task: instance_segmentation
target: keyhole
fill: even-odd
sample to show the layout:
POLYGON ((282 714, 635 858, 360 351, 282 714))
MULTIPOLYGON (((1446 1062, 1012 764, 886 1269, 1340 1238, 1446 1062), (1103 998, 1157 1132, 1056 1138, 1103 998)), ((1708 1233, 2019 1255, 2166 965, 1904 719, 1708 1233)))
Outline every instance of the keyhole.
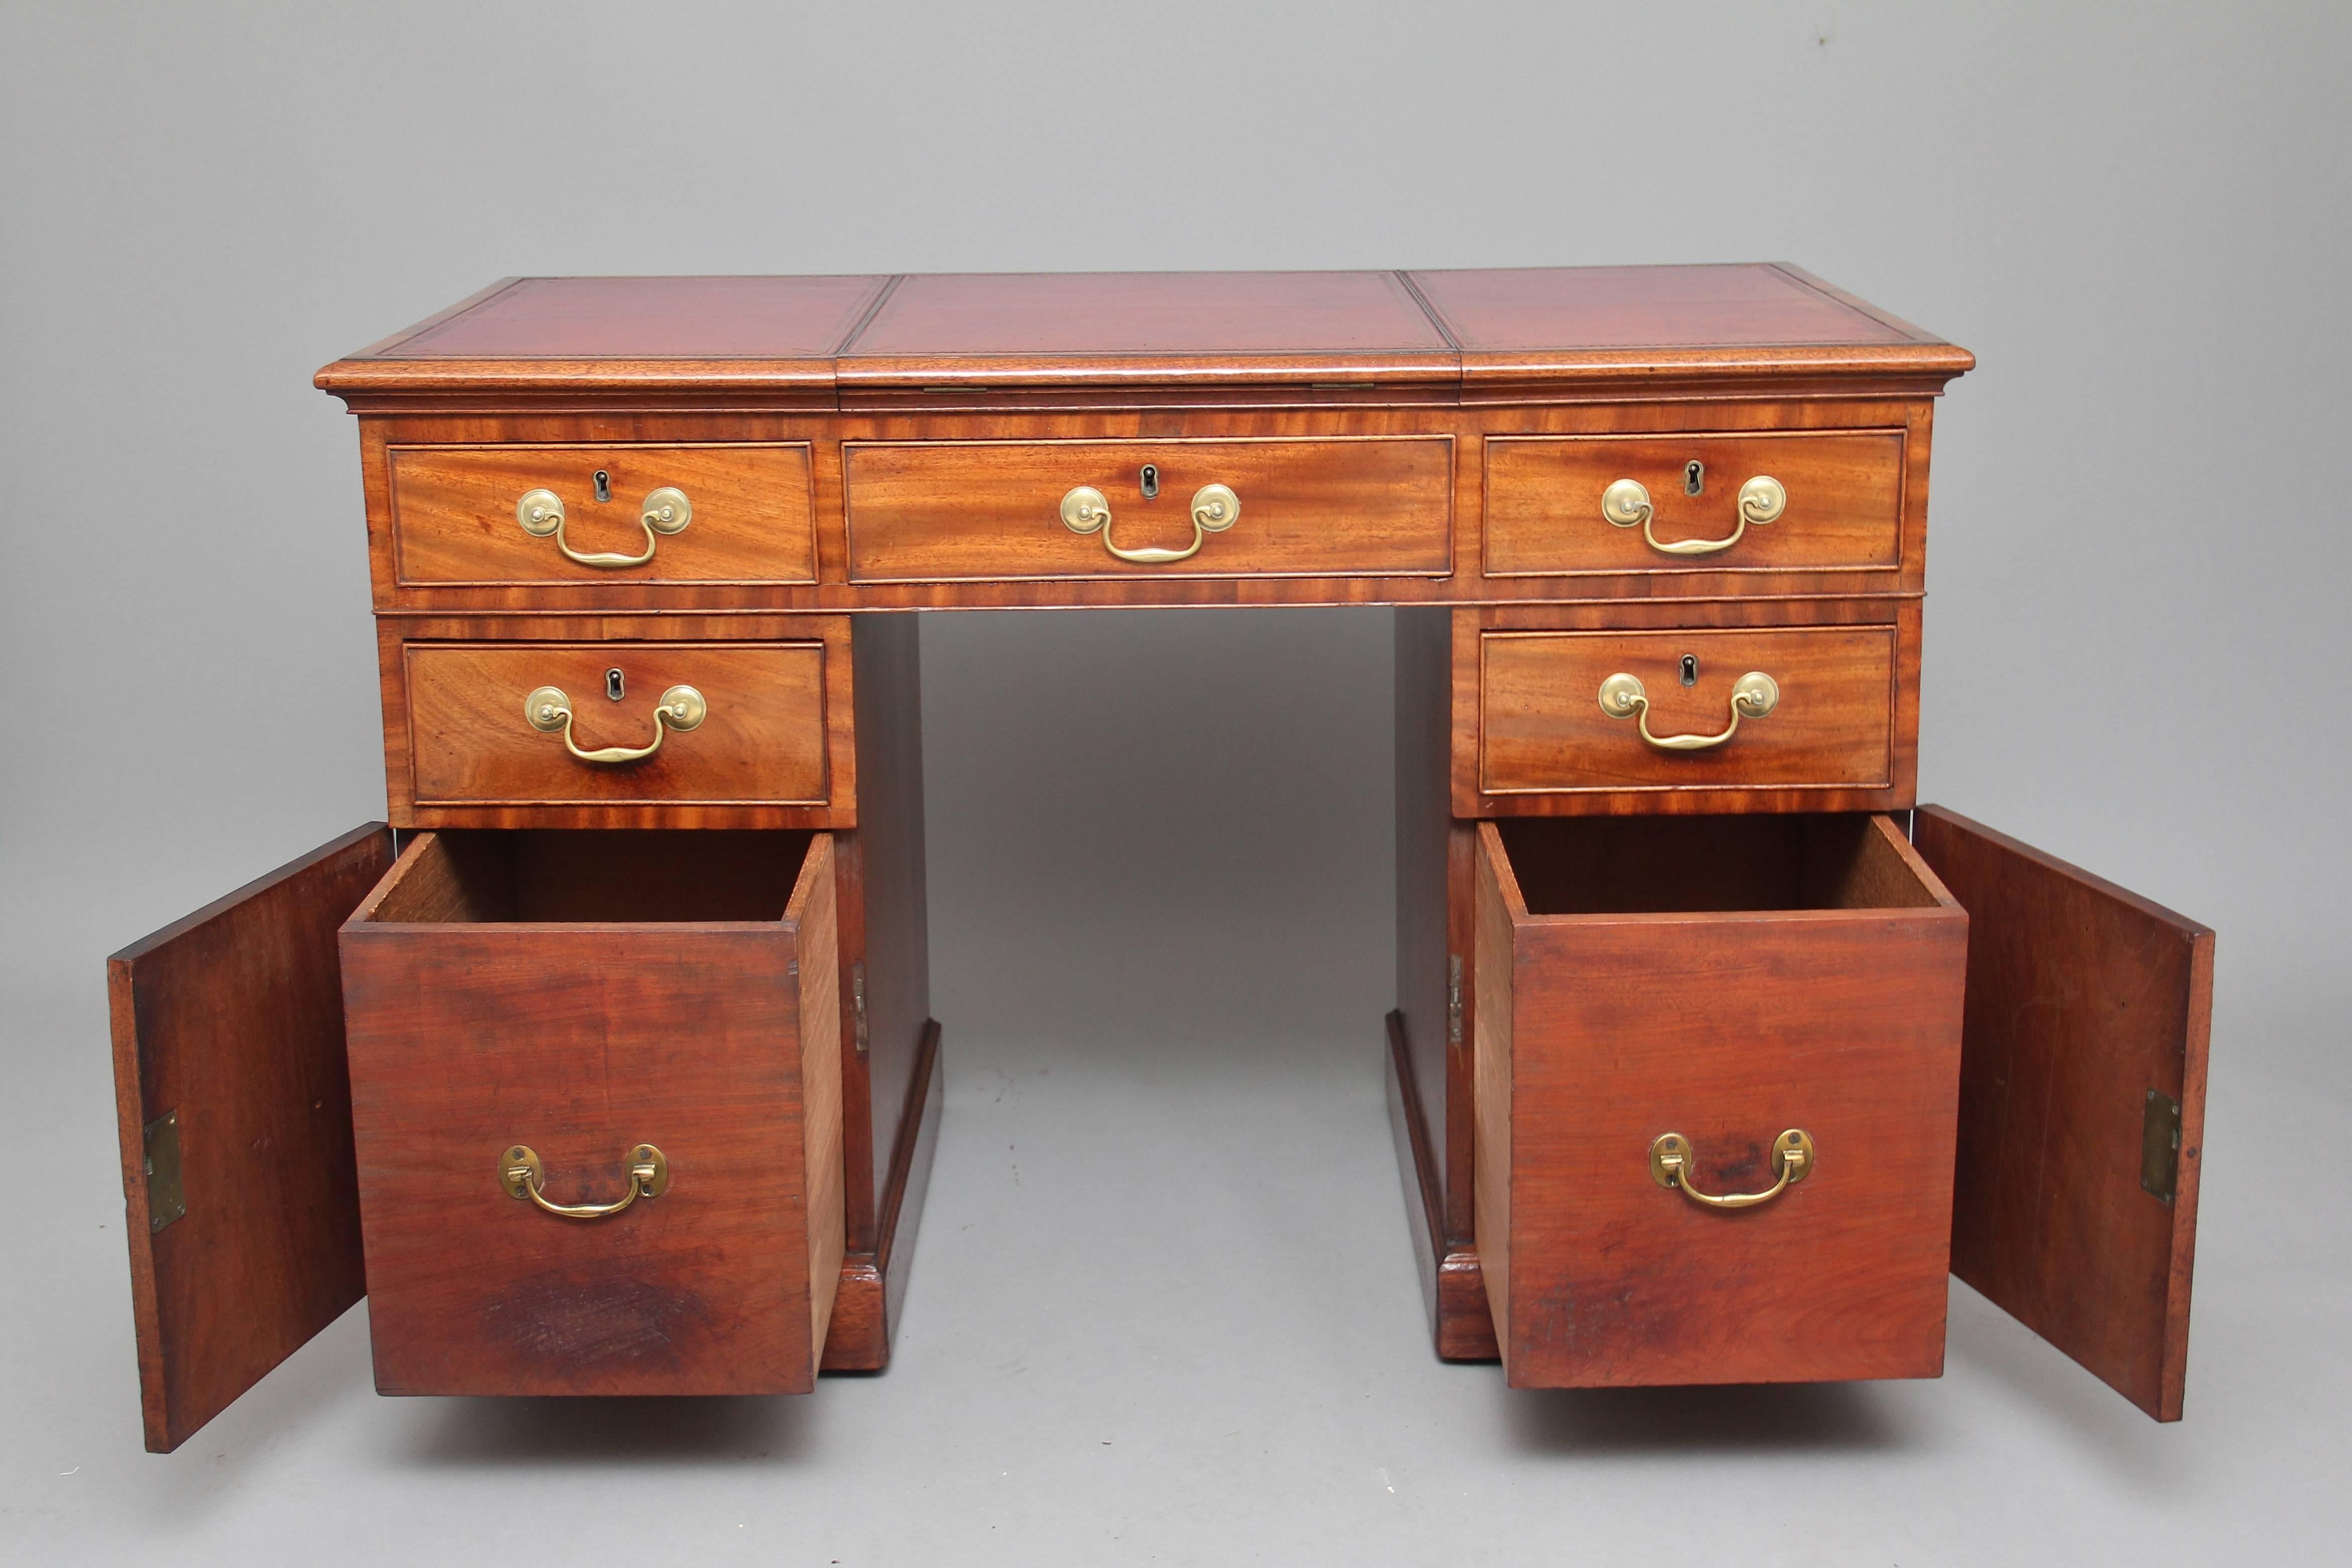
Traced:
POLYGON ((616 702, 622 700, 625 695, 625 677, 622 670, 615 667, 607 669, 604 675, 605 694, 609 699, 616 702))
POLYGON ((1704 465, 1700 461, 1693 460, 1686 464, 1684 476, 1685 495, 1697 497, 1702 492, 1704 480, 1704 465))
POLYGON ((1139 476, 1140 493, 1144 499, 1155 498, 1159 493, 1160 476, 1156 465, 1147 464, 1142 465, 1139 476))
POLYGON ((1680 684, 1685 687, 1696 686, 1698 672, 1698 663, 1695 655, 1684 654, 1680 661, 1680 684))
POLYGON ((612 499, 609 471, 599 469, 593 475, 594 500, 601 503, 608 502, 612 499))

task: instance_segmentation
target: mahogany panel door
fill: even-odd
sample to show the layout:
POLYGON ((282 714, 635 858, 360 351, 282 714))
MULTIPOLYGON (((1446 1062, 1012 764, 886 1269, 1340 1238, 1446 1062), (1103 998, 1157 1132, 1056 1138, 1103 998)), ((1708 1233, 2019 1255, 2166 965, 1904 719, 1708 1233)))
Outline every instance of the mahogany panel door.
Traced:
POLYGON ((1916 848, 1971 915, 1951 1247, 1953 1272, 2158 1420, 2179 1420, 2182 1412, 2204 1123, 2214 939, 2212 930, 1939 806, 1925 807, 1914 818, 1916 848))
POLYGON ((108 964, 119 1125, 145 1440, 150 1451, 171 1452, 364 1294, 336 930, 393 862, 393 835, 381 822, 362 826, 112 956, 108 964))

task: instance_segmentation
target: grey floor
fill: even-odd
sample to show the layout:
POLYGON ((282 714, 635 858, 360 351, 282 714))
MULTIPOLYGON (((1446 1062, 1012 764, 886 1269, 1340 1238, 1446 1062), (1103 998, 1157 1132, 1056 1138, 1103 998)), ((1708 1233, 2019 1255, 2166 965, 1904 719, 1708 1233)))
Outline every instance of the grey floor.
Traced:
POLYGON ((1965 1288, 1954 1286, 1947 1376, 1916 1384, 1567 1395, 1507 1392, 1494 1366, 1440 1364, 1429 1351, 1382 1102, 1377 1021, 1390 982, 1383 617, 1353 612, 1258 615, 1240 640, 1218 614, 977 618, 926 625, 937 1009, 946 1024, 946 1119, 894 1367, 883 1376, 830 1378, 805 1399, 612 1403, 383 1400, 372 1394, 362 1305, 171 1458, 141 1452, 97 954, 25 990, 9 1019, 8 1196, 0 1205, 0 1554, 28 1563, 493 1561, 956 1563, 1593 1562, 1928 1563, 2331 1560, 2342 1548, 2347 1359, 2341 1333, 2352 1246, 2326 1159, 2348 1108, 2326 1029, 2295 1027, 2226 989, 2221 1002, 2187 1421, 2159 1428, 1965 1288))

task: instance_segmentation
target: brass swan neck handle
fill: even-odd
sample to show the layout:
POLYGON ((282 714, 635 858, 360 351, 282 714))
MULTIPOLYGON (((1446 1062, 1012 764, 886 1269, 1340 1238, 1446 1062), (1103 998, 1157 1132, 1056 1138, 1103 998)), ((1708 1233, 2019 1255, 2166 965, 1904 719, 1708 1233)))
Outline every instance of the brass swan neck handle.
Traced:
POLYGON ((1780 702, 1780 690, 1774 678, 1762 671, 1750 671, 1735 682, 1730 698, 1730 722, 1723 731, 1711 735, 1687 734, 1656 735, 1648 725, 1649 698, 1640 678, 1622 672, 1608 676, 1599 688, 1598 702, 1603 712, 1615 718, 1636 718, 1642 739, 1654 748, 1671 751, 1698 751, 1725 745, 1738 733, 1742 717, 1761 718, 1772 713, 1780 702))
POLYGON ((552 536, 561 553, 574 563, 596 569, 624 569, 646 565, 654 559, 660 537, 681 533, 692 520, 692 506, 683 490, 665 486, 649 493, 641 506, 639 522, 646 535, 645 549, 635 555, 614 552, 585 552, 575 550, 564 537, 566 516, 563 501, 551 489, 537 488, 526 493, 517 501, 517 521, 527 533, 541 538, 552 536))
POLYGON ((690 731, 703 723, 709 710, 706 697, 693 685, 679 685, 664 691, 656 708, 654 739, 640 747, 612 747, 590 750, 581 749, 572 737, 573 709, 571 698, 560 688, 546 685, 533 690, 525 697, 524 709, 528 723, 541 732, 561 734, 564 747, 575 759, 596 766, 617 766, 642 760, 657 753, 669 731, 690 731))
POLYGON ((1192 497, 1189 510, 1194 531, 1191 546, 1179 549, 1158 547, 1126 548, 1117 545, 1112 536, 1112 516, 1108 499, 1099 489, 1086 486, 1073 487, 1063 498, 1058 512, 1066 528, 1081 535, 1099 532, 1108 553, 1121 560, 1139 564, 1166 564, 1188 559, 1201 550, 1208 534, 1226 530, 1237 520, 1240 504, 1236 493, 1223 484, 1210 484, 1200 488, 1192 497))
POLYGON ((619 1199, 602 1204, 565 1205, 554 1203, 544 1195, 544 1169, 540 1155, 530 1146, 520 1144, 507 1147, 499 1160, 499 1182, 511 1197, 528 1201, 544 1212, 564 1218, 594 1219, 614 1216, 630 1207, 639 1197, 658 1198, 669 1184, 669 1166, 661 1150, 646 1143, 634 1146, 626 1155, 627 1186, 619 1199))
POLYGON ((1768 525, 1781 516, 1787 506, 1786 488, 1776 479, 1765 475, 1748 478, 1738 490, 1736 505, 1738 522, 1730 534, 1720 538, 1661 541, 1654 532, 1654 511, 1646 487, 1633 478, 1620 478, 1607 486, 1601 497, 1601 512, 1607 521, 1620 528, 1639 526, 1649 547, 1661 553, 1679 557, 1703 556, 1727 550, 1738 542, 1750 524, 1768 525))
POLYGON ((1816 1160, 1814 1145, 1809 1134, 1801 1129, 1788 1129, 1774 1140, 1769 1159, 1777 1178, 1771 1186, 1759 1192, 1719 1195, 1703 1194, 1689 1184, 1694 1152, 1688 1138, 1671 1131, 1656 1137, 1650 1148, 1651 1176, 1661 1186, 1679 1190, 1685 1198, 1703 1207, 1722 1210, 1753 1207, 1767 1203, 1811 1174, 1816 1160))

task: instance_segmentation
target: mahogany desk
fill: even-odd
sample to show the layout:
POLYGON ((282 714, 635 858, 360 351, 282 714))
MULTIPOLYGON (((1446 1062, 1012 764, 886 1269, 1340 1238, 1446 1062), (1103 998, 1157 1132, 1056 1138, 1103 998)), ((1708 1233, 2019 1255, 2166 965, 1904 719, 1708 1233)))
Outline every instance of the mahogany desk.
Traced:
POLYGON ((2180 1413, 2202 1117, 2211 933, 1948 811, 1913 809, 1932 412, 1969 354, 1788 266, 1755 266, 1469 272, 509 280, 318 373, 357 415, 381 665, 389 823, 366 826, 115 956, 109 971, 148 1444, 172 1448, 365 1292, 386 1393, 784 1393, 887 1361, 940 1113, 940 1027, 929 1016, 917 643, 908 610, 1013 606, 1374 603, 1395 605, 1399 1003, 1386 1022, 1394 1121, 1438 1354, 1501 1361, 1515 1386, 1933 1376, 1941 1371, 1948 1268, 2161 1420, 2180 1413))

